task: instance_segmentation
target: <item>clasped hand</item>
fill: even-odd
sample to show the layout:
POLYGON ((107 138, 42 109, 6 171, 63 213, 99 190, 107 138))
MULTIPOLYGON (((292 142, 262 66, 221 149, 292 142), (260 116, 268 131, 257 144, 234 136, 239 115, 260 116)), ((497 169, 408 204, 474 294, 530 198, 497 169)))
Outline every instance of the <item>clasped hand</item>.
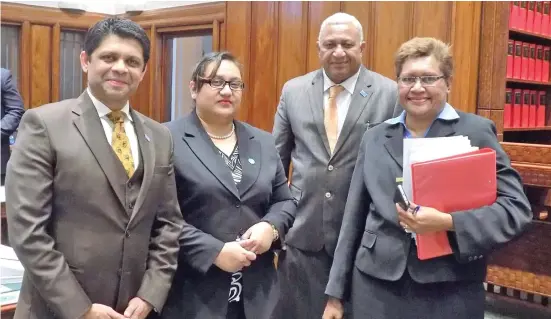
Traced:
POLYGON ((108 306, 100 304, 92 304, 91 308, 84 314, 83 319, 145 319, 152 309, 153 307, 147 302, 138 297, 134 297, 129 303, 123 315, 118 313, 112 308, 108 306))
POLYGON ((266 222, 259 222, 248 229, 244 234, 239 241, 228 242, 224 244, 224 246, 215 260, 215 265, 226 272, 234 272, 242 270, 245 267, 250 266, 252 261, 256 260, 256 255, 264 253, 270 249, 273 239, 273 231, 271 225, 266 222))
POLYGON ((411 203, 410 208, 406 211, 401 208, 400 205, 396 204, 397 211, 400 224, 403 228, 419 234, 443 231, 453 230, 453 220, 450 214, 441 212, 436 209, 429 207, 420 207, 414 215, 416 204, 411 203))

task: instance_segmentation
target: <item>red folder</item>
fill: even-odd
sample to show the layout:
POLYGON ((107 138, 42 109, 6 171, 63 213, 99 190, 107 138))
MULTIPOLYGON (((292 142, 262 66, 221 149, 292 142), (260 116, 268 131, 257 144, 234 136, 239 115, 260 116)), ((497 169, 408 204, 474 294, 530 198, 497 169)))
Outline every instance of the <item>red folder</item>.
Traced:
POLYGON ((535 9, 536 5, 535 1, 529 1, 527 6, 526 21, 526 25, 525 29, 526 31, 533 32, 534 30, 534 18, 536 7, 535 9))
POLYGON ((542 81, 547 83, 548 81, 549 83, 550 59, 550 50, 551 48, 548 46, 544 46, 544 57, 542 65, 542 81))
POLYGON ((523 90, 522 92, 522 96, 523 102, 521 112, 521 127, 526 128, 528 127, 529 121, 529 116, 530 96, 530 91, 528 90, 523 90))
POLYGON ((542 32, 542 27, 543 7, 543 2, 541 1, 536 1, 536 10, 534 15, 533 30, 534 33, 541 34, 542 32))
POLYGON ((513 106, 513 112, 512 127, 515 128, 519 128, 521 125, 521 119, 522 99, 522 90, 518 89, 514 89, 513 92, 513 99, 514 97, 513 106))
POLYGON ((527 79, 532 81, 535 80, 535 71, 536 51, 536 44, 529 44, 530 48, 529 65, 528 75, 527 79))
POLYGON ((525 30, 526 26, 527 6, 527 1, 521 1, 519 10, 519 14, 517 18, 517 28, 520 30, 525 30))
POLYGON ((537 103, 537 99, 538 95, 537 91, 531 89, 530 94, 530 103, 529 107, 528 126, 529 128, 533 128, 536 127, 536 123, 537 103))
MULTIPOLYGON (((413 201, 417 205, 435 208, 441 212, 450 213, 478 208, 493 204, 497 195, 496 168, 496 154, 493 149, 485 148, 476 151, 441 159, 411 164, 412 179, 413 201)), ((446 231, 426 234, 416 234, 417 242, 417 252, 419 260, 424 260, 452 254, 452 250, 450 246, 446 231)))
POLYGON ((536 48, 536 53, 535 72, 535 81, 537 81, 541 82, 542 80, 543 57, 544 53, 543 46, 541 45, 537 45, 536 48))
POLYGON ((512 126, 512 89, 508 88, 506 90, 506 96, 504 110, 504 128, 511 128, 512 126))
POLYGON ((513 59, 514 45, 514 41, 512 40, 508 40, 507 62, 506 77, 509 78, 513 78, 513 59))
POLYGON ((542 27, 542 34, 547 36, 550 35, 551 30, 550 29, 550 5, 549 1, 545 1, 543 5, 542 27))
POLYGON ((520 1, 513 1, 512 4, 510 11, 509 22, 509 28, 514 29, 519 29, 518 25, 518 21, 520 6, 520 1))
POLYGON ((544 91, 539 91, 539 96, 536 115, 536 125, 537 127, 541 127, 545 126, 546 110, 546 92, 544 91))
MULTIPOLYGON (((515 49, 514 51, 513 62, 514 66, 513 67, 513 78, 518 79, 522 78, 521 77, 522 61, 522 42, 520 41, 514 41, 514 45, 515 49)), ((543 47, 542 49, 542 61, 543 59, 543 47)))
POLYGON ((522 59, 521 73, 521 77, 519 77, 523 80, 527 80, 528 78, 529 63, 530 51, 530 44, 526 42, 522 42, 522 56, 521 61, 522 59))

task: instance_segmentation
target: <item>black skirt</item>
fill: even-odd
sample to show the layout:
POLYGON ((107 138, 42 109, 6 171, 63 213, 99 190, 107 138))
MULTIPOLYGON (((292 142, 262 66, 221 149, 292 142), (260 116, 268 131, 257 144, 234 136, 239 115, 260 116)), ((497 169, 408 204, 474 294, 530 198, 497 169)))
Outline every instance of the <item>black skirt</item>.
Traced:
POLYGON ((452 282, 421 284, 414 281, 406 270, 402 278, 395 282, 378 279, 363 273, 354 267, 352 278, 351 295, 352 318, 362 319, 366 318, 375 319, 400 319, 404 318, 413 319, 484 319, 485 293, 482 282, 452 282))

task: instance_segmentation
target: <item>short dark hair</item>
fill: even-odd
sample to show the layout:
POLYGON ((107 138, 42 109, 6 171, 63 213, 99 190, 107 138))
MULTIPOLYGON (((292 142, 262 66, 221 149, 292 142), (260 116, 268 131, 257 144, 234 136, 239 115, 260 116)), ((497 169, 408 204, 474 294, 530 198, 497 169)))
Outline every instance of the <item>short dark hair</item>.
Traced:
POLYGON ((239 69, 242 73, 242 66, 239 62, 236 57, 229 52, 225 51, 226 52, 213 52, 205 54, 197 64, 192 74, 191 80, 195 83, 195 91, 199 91, 202 87, 204 83, 201 79, 212 79, 216 74, 220 66, 221 62, 225 60, 233 62, 239 69), (211 74, 207 75, 205 73, 208 66, 214 62, 214 67, 212 70, 211 74))
POLYGON ((133 39, 139 42, 143 50, 144 69, 150 57, 150 41, 142 27, 137 23, 127 19, 113 17, 111 18, 107 18, 100 21, 93 25, 87 32, 84 43, 84 50, 89 58, 96 49, 97 49, 105 38, 110 35, 115 35, 125 39, 133 39))

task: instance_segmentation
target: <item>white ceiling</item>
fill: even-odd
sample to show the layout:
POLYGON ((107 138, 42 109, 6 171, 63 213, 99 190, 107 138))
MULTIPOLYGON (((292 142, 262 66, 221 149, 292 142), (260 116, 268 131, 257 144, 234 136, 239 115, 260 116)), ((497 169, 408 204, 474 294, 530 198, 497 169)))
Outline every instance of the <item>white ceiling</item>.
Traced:
POLYGON ((189 5, 193 4, 209 2, 213 2, 215 0, 197 1, 176 1, 154 0, 98 0, 92 1, 88 0, 50 1, 36 0, 32 1, 22 0, 14 0, 6 1, 0 0, 0 2, 16 3, 29 5, 59 8, 59 2, 70 3, 77 3, 84 6, 86 11, 89 12, 99 13, 113 15, 125 13, 127 5, 131 3, 134 7, 137 5, 142 7, 144 11, 165 8, 189 5))

